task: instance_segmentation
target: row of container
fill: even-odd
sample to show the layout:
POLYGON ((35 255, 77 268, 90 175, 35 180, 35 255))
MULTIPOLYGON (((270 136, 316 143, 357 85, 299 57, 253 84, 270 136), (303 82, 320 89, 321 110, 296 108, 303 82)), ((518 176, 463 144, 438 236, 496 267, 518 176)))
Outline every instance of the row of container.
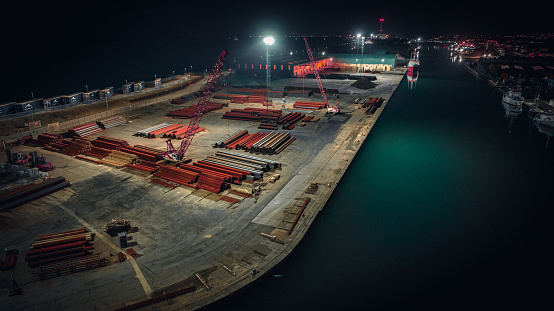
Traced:
POLYGON ((10 114, 29 111, 37 109, 42 109, 57 106, 73 104, 79 102, 84 102, 108 98, 114 94, 114 87, 110 87, 100 90, 95 90, 88 92, 80 92, 72 94, 53 97, 46 99, 40 98, 18 103, 16 102, 5 103, 0 105, 0 116, 10 114))

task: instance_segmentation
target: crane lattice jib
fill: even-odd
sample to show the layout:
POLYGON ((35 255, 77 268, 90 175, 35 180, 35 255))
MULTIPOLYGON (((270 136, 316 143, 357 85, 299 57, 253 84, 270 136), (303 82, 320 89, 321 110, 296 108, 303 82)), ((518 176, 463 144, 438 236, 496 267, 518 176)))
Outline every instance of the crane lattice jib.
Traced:
POLYGON ((327 108, 331 108, 331 107, 329 103, 324 89, 317 69, 316 68, 316 64, 306 38, 304 38, 305 43, 307 51, 310 61, 311 61, 313 70, 318 84, 322 97, 324 101, 326 109, 327 108))
POLYGON ((167 141, 167 147, 168 151, 164 155, 165 157, 179 160, 183 159, 184 155, 191 143, 202 117, 206 110, 209 101, 220 77, 222 73, 223 66, 227 52, 225 49, 220 55, 210 74, 202 91, 202 96, 197 105, 194 117, 191 119, 180 146, 178 150, 175 150, 170 140, 167 141))

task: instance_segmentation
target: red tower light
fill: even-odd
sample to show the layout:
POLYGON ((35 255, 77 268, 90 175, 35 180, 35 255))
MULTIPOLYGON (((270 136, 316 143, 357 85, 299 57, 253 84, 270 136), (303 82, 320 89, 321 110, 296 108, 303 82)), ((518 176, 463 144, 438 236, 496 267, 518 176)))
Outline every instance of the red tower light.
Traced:
POLYGON ((385 20, 382 18, 381 17, 380 22, 383 22, 385 20))

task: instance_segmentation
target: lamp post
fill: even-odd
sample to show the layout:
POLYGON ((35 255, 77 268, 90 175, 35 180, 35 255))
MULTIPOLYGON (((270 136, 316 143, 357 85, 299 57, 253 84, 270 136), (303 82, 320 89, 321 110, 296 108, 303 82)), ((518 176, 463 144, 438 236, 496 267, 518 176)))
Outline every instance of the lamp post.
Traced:
POLYGON ((267 110, 266 118, 266 122, 269 122, 269 107, 268 92, 271 88, 271 64, 270 51, 270 47, 274 44, 275 40, 272 36, 268 36, 263 39, 263 41, 266 46, 266 89, 267 87, 266 96, 266 112, 267 110))

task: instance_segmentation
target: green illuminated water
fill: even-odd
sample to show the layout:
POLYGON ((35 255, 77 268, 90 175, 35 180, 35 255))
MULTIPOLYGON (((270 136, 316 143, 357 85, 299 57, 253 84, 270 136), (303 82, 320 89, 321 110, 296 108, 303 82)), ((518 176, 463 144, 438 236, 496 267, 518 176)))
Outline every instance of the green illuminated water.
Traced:
POLYGON ((402 82, 321 214, 297 250, 270 274, 284 275, 278 278, 267 277, 239 293, 207 309, 214 310, 390 310, 514 309, 537 310, 550 305, 552 267, 551 242, 553 222, 552 201, 554 168, 552 147, 545 149, 546 137, 536 131, 529 138, 526 111, 514 124, 510 135, 501 104, 501 96, 483 82, 477 81, 458 64, 451 63, 445 50, 425 47, 421 53, 422 68, 416 90, 408 90, 407 81, 402 82))

